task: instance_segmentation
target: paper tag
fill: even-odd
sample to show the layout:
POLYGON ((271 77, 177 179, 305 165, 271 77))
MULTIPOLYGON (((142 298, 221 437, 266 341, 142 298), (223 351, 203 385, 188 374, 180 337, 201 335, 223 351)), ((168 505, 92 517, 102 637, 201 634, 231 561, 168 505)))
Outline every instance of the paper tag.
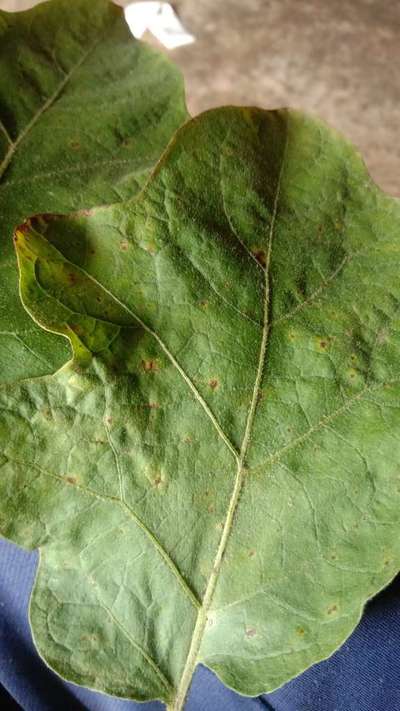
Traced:
POLYGON ((173 8, 169 3, 163 2, 134 2, 125 7, 125 17, 132 33, 136 38, 140 39, 148 29, 166 48, 171 49, 195 42, 194 36, 188 33, 183 26, 173 8))

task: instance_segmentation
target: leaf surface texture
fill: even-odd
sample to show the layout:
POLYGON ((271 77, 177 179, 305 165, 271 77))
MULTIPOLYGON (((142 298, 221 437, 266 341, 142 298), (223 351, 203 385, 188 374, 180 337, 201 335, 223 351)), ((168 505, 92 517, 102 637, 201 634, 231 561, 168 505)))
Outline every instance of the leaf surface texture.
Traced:
POLYGON ((172 709, 181 709, 196 663, 208 665, 229 687, 249 696, 272 690, 317 661, 330 655, 355 628, 366 600, 390 581, 399 568, 400 428, 399 391, 399 203, 375 188, 353 148, 325 125, 298 112, 227 108, 206 113, 180 128, 141 195, 117 205, 65 217, 47 216, 28 222, 15 234, 24 306, 44 328, 69 337, 75 358, 55 374, 4 387, 0 394, 2 458, 0 509, 3 534, 23 546, 41 548, 41 564, 30 608, 35 642, 47 662, 69 680, 125 697, 163 700, 172 709))

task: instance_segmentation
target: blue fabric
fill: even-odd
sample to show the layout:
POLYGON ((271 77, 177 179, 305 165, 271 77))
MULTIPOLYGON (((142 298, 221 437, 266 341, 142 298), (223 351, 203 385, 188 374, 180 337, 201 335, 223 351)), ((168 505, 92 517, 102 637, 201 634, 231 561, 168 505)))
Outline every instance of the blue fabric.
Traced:
MULTIPOLYGON (((186 711, 314 711, 400 711, 400 575, 393 583, 370 603, 359 626, 343 647, 328 660, 318 664, 277 691, 257 699, 240 697, 224 687, 207 669, 201 668, 196 673, 186 711)), ((157 703, 137 704, 102 695, 65 682, 47 668, 35 652, 30 633, 27 614, 29 597, 34 579, 37 558, 0 539, 0 710, 9 711, 20 708, 26 711, 160 711, 163 707, 157 703)))

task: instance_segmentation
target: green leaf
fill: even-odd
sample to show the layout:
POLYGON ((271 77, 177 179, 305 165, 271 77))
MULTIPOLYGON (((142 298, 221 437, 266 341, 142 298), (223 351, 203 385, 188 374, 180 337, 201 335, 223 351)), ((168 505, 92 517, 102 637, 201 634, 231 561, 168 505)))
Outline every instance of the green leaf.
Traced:
POLYGON ((135 194, 142 185, 174 131, 186 120, 182 81, 178 71, 163 55, 134 40, 125 23, 121 9, 103 0, 53 0, 25 13, 0 13, 0 266, 2 288, 0 298, 0 382, 52 372, 68 359, 70 352, 66 340, 43 334, 22 309, 18 295, 17 274, 12 244, 13 229, 30 215, 45 212, 64 212, 118 201, 135 194))
POLYGON ((41 218, 25 225, 16 235, 23 303, 45 328, 70 336, 75 359, 55 374, 1 390, 2 456, 0 511, 3 535, 28 548, 41 547, 41 562, 31 604, 31 618, 36 645, 47 662, 68 680, 137 700, 158 698, 177 711, 182 708, 195 666, 199 661, 215 671, 225 684, 243 694, 254 695, 274 689, 315 662, 330 655, 355 628, 366 600, 391 580, 400 566, 400 283, 398 277, 400 203, 382 194, 371 182, 355 150, 326 126, 297 112, 230 108, 208 112, 184 126, 177 134, 142 194, 122 204, 72 216, 41 218))

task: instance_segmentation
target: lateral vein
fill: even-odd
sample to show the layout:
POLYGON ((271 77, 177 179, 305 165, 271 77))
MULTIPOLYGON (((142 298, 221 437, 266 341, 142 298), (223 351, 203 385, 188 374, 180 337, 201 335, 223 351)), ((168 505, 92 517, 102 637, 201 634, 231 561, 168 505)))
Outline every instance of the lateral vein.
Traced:
POLYGON ((111 503, 119 505, 142 531, 151 542, 177 581, 187 597, 189 598, 195 608, 198 609, 202 605, 167 552, 155 536, 130 506, 117 497, 100 494, 93 490, 85 486, 78 483, 72 483, 65 477, 45 470, 38 465, 30 462, 26 462, 13 458, 8 461, 24 466, 30 466, 39 471, 42 475, 56 480, 65 485, 81 491, 87 495, 107 503, 111 503))
POLYGON ((236 460, 239 461, 239 453, 234 445, 226 434, 209 406, 200 393, 191 379, 164 342, 157 333, 150 327, 129 307, 117 297, 117 296, 81 267, 77 268, 90 280, 98 286, 114 300, 122 308, 148 333, 154 338, 168 358, 177 370, 192 392, 194 396, 208 416, 219 435, 236 460))
POLYGON ((107 605, 99 599, 99 604, 104 610, 113 622, 121 631, 131 644, 143 657, 152 669, 163 685, 168 691, 170 695, 173 693, 173 688, 171 684, 167 679, 150 655, 142 648, 125 628, 107 605))
POLYGON ((0 128, 10 146, 11 144, 12 146, 13 142, 3 122, 0 119, 0 128))
MULTIPOLYGON (((98 37, 96 40, 81 57, 78 61, 65 76, 51 96, 45 101, 25 127, 19 134, 15 141, 10 141, 10 146, 4 158, 0 164, 0 179, 2 178, 8 167, 18 147, 27 136, 40 118, 54 103, 73 75, 82 65, 94 50, 102 37, 98 37)), ((8 138, 10 138, 7 131, 8 138)))
POLYGON ((286 452, 294 448, 308 440, 314 434, 330 424, 334 420, 341 415, 349 411, 353 405, 358 402, 362 402, 367 394, 378 390, 386 385, 398 383, 398 379, 383 382, 372 386, 367 385, 355 395, 347 399, 344 404, 332 412, 324 416, 317 422, 309 428, 302 434, 290 441, 282 447, 269 455, 264 461, 259 464, 252 467, 251 471, 257 471, 275 463, 279 461, 286 452))

